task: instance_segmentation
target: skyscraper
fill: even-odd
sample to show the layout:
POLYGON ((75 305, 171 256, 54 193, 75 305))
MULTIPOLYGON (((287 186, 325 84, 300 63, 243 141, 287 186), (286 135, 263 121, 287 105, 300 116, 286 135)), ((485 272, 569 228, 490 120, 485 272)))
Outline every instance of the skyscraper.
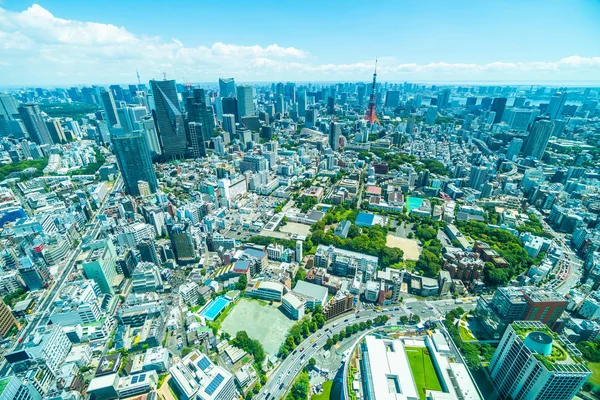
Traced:
POLYGON ((489 365, 490 377, 502 398, 530 400, 542 399, 569 400, 575 396, 592 373, 583 363, 576 361, 580 356, 579 350, 565 338, 560 338, 546 326, 540 322, 518 321, 508 326, 495 352, 489 365), (554 354, 564 354, 564 360, 558 360, 554 354))
POLYGON ((524 157, 530 156, 539 160, 541 160, 554 128, 554 123, 546 119, 539 119, 534 123, 523 150, 524 157))
POLYGON ((21 118, 25 126, 30 139, 39 145, 46 144, 53 144, 51 137, 38 105, 30 104, 19 106, 18 110, 21 118))
POLYGON ((48 129, 50 136, 55 144, 62 143, 66 143, 67 141, 64 131, 61 125, 59 120, 54 118, 49 119, 51 120, 46 121, 46 125, 48 129))
POLYGON ((152 115, 155 119, 159 137, 162 147, 162 156, 167 159, 178 158, 183 158, 187 148, 187 143, 182 113, 179 108, 179 103, 175 80, 165 80, 161 81, 151 80, 150 84, 154 100, 155 108, 152 115))
POLYGON ((204 138, 204 128, 202 123, 194 122, 189 122, 188 127, 192 149, 193 157, 195 158, 206 157, 206 148, 204 138))
POLYGON ((439 95, 438 93, 437 102, 437 106, 441 109, 445 108, 448 106, 450 95, 450 89, 444 89, 439 95))
POLYGON ((252 86, 248 85, 241 85, 237 87, 237 94, 238 110, 238 114, 239 118, 247 116, 252 116, 255 114, 254 109, 252 90, 252 86))
POLYGON ((508 160, 513 161, 519 154, 523 144, 523 140, 520 138, 516 138, 512 139, 508 147, 506 157, 508 160))
POLYGON ((230 98, 224 98, 222 99, 222 103, 223 115, 227 114, 231 114, 235 115, 235 121, 237 122, 241 122, 239 116, 238 112, 237 99, 233 97, 228 97, 230 98))
POLYGON ((209 140, 213 131, 215 126, 214 115, 212 108, 213 107, 207 106, 206 100, 205 89, 195 88, 191 93, 186 91, 187 95, 185 99, 185 104, 187 115, 187 122, 194 122, 203 124, 203 129, 202 133, 204 142, 205 141, 209 140))
POLYGON ((488 179, 489 169, 486 167, 476 166, 472 166, 468 183, 469 187, 479 190, 488 179))
POLYGON ((331 148, 335 151, 339 150, 339 146, 341 131, 341 127, 339 123, 334 121, 332 121, 330 125, 329 138, 329 144, 331 148))
POLYGON ((147 141, 142 131, 135 131, 129 134, 113 135, 112 140, 118 164, 122 174, 126 192, 131 195, 140 196, 138 181, 142 181, 147 182, 151 193, 155 193, 158 187, 158 185, 152 162, 150 149, 147 141))
POLYGON ((234 137, 236 133, 235 119, 235 115, 231 114, 224 114, 223 117, 223 121, 222 126, 223 130, 229 133, 231 137, 234 137))
POLYGON ((284 94, 285 100, 289 102, 294 103, 296 102, 296 88, 294 83, 288 82, 286 82, 284 90, 284 94))
POLYGON ((502 121, 502 117, 506 106, 507 100, 506 98, 494 98, 492 102, 490 110, 496 113, 493 122, 494 124, 499 123, 502 121))
POLYGON ((120 125, 119 118, 118 120, 117 110, 113 95, 111 91, 102 91, 101 94, 101 99, 103 107, 106 117, 108 127, 111 128, 116 125, 120 125))
POLYGON ((551 118, 549 119, 554 119, 559 118, 562 114, 563 108, 565 104, 567 96, 567 91, 563 92, 560 92, 553 95, 550 101, 546 110, 546 114, 551 118))
POLYGON ((235 97, 236 95, 236 88, 234 78, 219 78, 219 87, 220 97, 222 98, 226 98, 235 97))

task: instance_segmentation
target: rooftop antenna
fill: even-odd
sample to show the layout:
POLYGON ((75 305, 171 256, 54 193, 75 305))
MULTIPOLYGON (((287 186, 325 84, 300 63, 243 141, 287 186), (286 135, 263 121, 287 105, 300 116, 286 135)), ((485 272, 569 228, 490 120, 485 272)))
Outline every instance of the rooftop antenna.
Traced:
POLYGON ((167 81, 165 80, 167 80, 166 73, 166 72, 161 73, 163 74, 163 80, 167 81))

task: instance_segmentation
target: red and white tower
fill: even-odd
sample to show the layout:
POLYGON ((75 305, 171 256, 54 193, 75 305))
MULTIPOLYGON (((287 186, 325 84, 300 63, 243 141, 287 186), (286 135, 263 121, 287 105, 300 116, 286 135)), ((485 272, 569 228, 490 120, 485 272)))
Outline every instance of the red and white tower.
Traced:
POLYGON ((376 59, 375 70, 373 76, 372 90, 367 111, 365 116, 365 120, 369 121, 371 124, 375 123, 380 124, 380 123, 376 114, 376 78, 377 74, 376 71, 377 63, 376 59))

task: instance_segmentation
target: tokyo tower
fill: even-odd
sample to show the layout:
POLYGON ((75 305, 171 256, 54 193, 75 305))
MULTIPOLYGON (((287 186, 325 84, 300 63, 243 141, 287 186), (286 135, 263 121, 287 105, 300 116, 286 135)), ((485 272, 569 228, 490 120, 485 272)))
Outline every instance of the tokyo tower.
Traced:
POLYGON ((372 90, 368 107, 365 117, 365 120, 369 121, 371 124, 375 123, 380 124, 376 114, 376 78, 377 74, 376 71, 377 63, 376 59, 375 70, 373 76, 372 90))

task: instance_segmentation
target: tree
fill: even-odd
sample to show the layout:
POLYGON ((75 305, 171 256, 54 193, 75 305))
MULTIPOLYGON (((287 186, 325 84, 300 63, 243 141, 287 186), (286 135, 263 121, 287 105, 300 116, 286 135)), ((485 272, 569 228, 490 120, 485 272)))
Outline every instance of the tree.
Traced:
POLYGON ((402 315, 400 318, 400 322, 403 324, 407 324, 408 322, 408 317, 406 315, 402 315))
POLYGON ((335 344, 332 338, 328 338, 325 345, 325 349, 328 350, 335 344))
POLYGON ((382 251, 381 258, 381 263, 382 267, 386 268, 393 264, 397 263, 403 260, 403 252, 401 249, 395 248, 384 247, 382 251))
POLYGON ((316 360, 315 359, 311 357, 308 362, 309 366, 312 368, 314 368, 316 364, 316 360))
POLYGON ((236 282, 235 287, 236 289, 241 291, 246 289, 246 288, 248 281, 247 277, 245 274, 241 274, 238 279, 238 282, 236 282))
POLYGON ((206 304, 206 300, 203 295, 199 295, 197 301, 198 305, 203 306, 206 304))
POLYGON ((181 352, 182 356, 183 357, 184 357, 193 351, 195 349, 188 347, 184 347, 181 352))

